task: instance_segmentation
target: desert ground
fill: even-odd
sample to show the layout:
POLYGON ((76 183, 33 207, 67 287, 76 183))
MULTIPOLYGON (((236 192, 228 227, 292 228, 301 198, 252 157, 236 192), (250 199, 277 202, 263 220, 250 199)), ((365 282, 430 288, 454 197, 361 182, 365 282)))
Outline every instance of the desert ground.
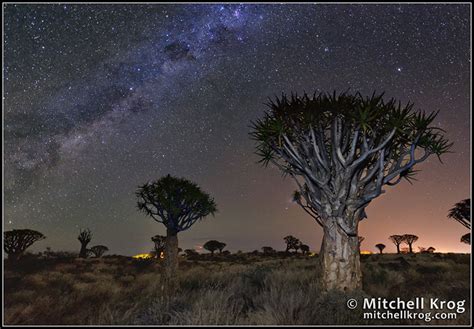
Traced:
POLYGON ((470 279, 469 272, 470 254, 383 254, 361 255, 363 278, 363 292, 352 294, 331 293, 323 295, 318 288, 319 265, 317 256, 290 255, 281 253, 271 256, 241 253, 228 255, 201 255, 190 257, 181 256, 177 278, 178 288, 168 296, 163 289, 162 274, 162 261, 158 259, 137 259, 121 256, 105 256, 101 258, 80 259, 73 257, 61 257, 41 258, 30 255, 17 262, 5 261, 4 286, 4 320, 6 324, 101 324, 168 324, 216 325, 221 324, 287 325, 310 324, 468 324, 470 304, 466 305, 467 311, 455 320, 433 321, 427 323, 422 320, 387 321, 364 320, 360 309, 348 310, 346 303, 349 298, 360 298, 364 296, 395 298, 436 297, 454 300, 470 299, 470 279))

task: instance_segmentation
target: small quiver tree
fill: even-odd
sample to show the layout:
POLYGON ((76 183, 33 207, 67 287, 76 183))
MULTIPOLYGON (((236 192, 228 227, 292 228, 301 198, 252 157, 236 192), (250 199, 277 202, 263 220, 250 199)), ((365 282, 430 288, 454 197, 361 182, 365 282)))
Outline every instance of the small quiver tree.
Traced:
POLYGON ((108 247, 107 247, 103 245, 97 245, 95 246, 94 246, 89 249, 90 251, 94 256, 94 257, 98 258, 102 257, 105 252, 109 251, 108 247))
POLYGON ((219 241, 215 240, 208 240, 203 246, 203 248, 209 251, 213 256, 215 251, 219 250, 220 246, 221 248, 221 244, 219 241))
POLYGON ((395 245, 397 250, 397 254, 399 254, 401 253, 400 246, 404 241, 404 236, 402 235, 391 235, 390 237, 389 235, 389 240, 395 245))
POLYGON ((83 229, 85 230, 81 230, 77 238, 81 244, 81 248, 79 253, 79 257, 82 258, 87 258, 90 251, 87 248, 87 246, 90 242, 92 238, 92 232, 88 229, 83 229))
POLYGON ((413 245, 419 238, 418 236, 411 234, 404 234, 403 237, 403 241, 408 245, 409 249, 409 253, 413 253, 413 245))
POLYGON ((378 249, 380 254, 383 254, 383 251, 386 247, 387 246, 381 243, 375 245, 377 249, 378 249))

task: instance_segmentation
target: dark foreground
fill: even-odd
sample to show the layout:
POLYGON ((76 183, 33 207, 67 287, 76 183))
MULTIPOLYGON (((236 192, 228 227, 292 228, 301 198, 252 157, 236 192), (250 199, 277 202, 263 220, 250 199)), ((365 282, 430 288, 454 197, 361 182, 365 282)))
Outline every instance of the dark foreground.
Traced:
POLYGON ((364 291, 356 294, 329 293, 323 295, 318 289, 318 257, 275 257, 243 254, 226 256, 200 257, 194 260, 181 259, 178 290, 168 298, 163 295, 160 274, 162 270, 159 260, 137 260, 126 257, 112 256, 99 259, 26 259, 16 265, 5 262, 4 324, 228 324, 292 324, 469 324, 470 298, 469 268, 470 256, 464 254, 362 255, 362 262, 364 291), (427 299, 432 297, 452 301, 466 300, 466 311, 449 320, 365 320, 361 308, 363 297, 381 297, 408 300, 420 297, 427 299), (352 297, 360 303, 354 310, 348 309, 347 302, 352 297))

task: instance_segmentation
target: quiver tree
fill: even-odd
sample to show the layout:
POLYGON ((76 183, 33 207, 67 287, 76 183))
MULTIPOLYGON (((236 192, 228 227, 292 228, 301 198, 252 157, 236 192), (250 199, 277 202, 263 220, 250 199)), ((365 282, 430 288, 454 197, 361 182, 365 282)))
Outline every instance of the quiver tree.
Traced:
POLYGON ((159 258, 160 257, 162 252, 164 253, 165 246, 166 242, 166 236, 156 235, 151 238, 151 239, 154 243, 154 251, 157 258, 159 258))
POLYGON ((286 250, 284 251, 288 252, 293 249, 296 254, 299 248, 300 248, 301 242, 300 240, 295 237, 291 235, 289 235, 283 238, 286 244, 286 250))
POLYGON ((465 199, 455 204, 453 208, 449 210, 448 217, 457 221, 461 224, 468 229, 471 229, 470 216, 470 199, 465 199))
POLYGON ((211 252, 212 255, 214 255, 214 252, 218 250, 221 253, 223 249, 226 245, 225 243, 220 242, 216 240, 208 240, 203 246, 203 248, 211 252))
POLYGON ((82 258, 87 258, 88 254, 89 250, 88 252, 87 246, 90 242, 92 238, 92 234, 90 230, 91 229, 83 229, 85 230, 81 230, 77 238, 81 244, 81 248, 79 253, 79 257, 82 258))
POLYGON ((361 274, 358 247, 358 223, 366 217, 365 209, 371 201, 384 192, 383 185, 395 186, 404 179, 411 181, 415 172, 414 167, 432 155, 439 156, 447 151, 451 145, 443 136, 438 126, 432 124, 438 112, 429 114, 413 110, 413 104, 402 105, 393 99, 384 102, 383 95, 362 96, 358 93, 327 94, 321 93, 310 96, 285 95, 270 101, 263 118, 254 122, 252 136, 257 142, 257 154, 261 157, 260 162, 265 165, 272 164, 294 179, 298 187, 297 201, 304 205, 303 209, 318 215, 312 216, 323 229, 324 235, 321 249, 322 281, 323 289, 351 290, 361 288, 361 274))
POLYGON ((102 257, 103 254, 109 250, 108 247, 107 247, 103 245, 97 245, 92 247, 88 250, 95 256, 93 257, 98 257, 96 258, 102 257))
POLYGON ((409 253, 413 253, 413 243, 417 241, 419 238, 418 236, 411 234, 404 234, 403 237, 403 241, 408 245, 409 249, 409 253))
MULTIPOLYGON (((448 212, 448 217, 455 220, 465 227, 470 230, 471 229, 470 216, 470 199, 465 199, 455 204, 453 208, 448 212)), ((461 236, 461 242, 465 243, 470 244, 470 233, 461 236)))
POLYGON ((395 244, 397 250, 397 254, 400 254, 400 246, 404 241, 404 236, 402 235, 391 235, 390 237, 389 235, 389 240, 393 243, 395 244))
POLYGON ((28 229, 15 229, 13 230, 4 232, 4 250, 8 255, 8 259, 13 260, 18 260, 27 248, 31 246, 35 242, 42 240, 46 238, 43 234, 37 231, 28 229))
POLYGON ((139 187, 136 193, 138 209, 166 227, 167 235, 165 246, 165 274, 167 279, 171 279, 176 273, 178 265, 178 233, 187 230, 198 221, 209 215, 213 215, 217 211, 215 202, 209 195, 201 190, 199 186, 194 183, 182 178, 178 178, 167 175, 153 182, 147 183, 139 187))
POLYGON ((385 245, 381 243, 377 244, 375 246, 379 251, 380 254, 382 254, 384 249, 386 248, 386 245, 385 245))

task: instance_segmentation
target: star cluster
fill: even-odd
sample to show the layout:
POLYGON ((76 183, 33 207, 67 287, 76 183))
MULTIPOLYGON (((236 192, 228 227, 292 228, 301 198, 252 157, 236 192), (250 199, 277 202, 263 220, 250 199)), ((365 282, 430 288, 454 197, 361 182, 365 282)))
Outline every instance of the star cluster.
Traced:
POLYGON ((134 193, 137 185, 168 173, 193 179, 215 197, 219 210, 217 218, 204 221, 182 236, 183 247, 197 246, 208 238, 225 239, 231 249, 256 249, 264 245, 282 246, 282 237, 290 233, 299 236, 315 249, 319 247, 321 233, 304 213, 289 201, 293 183, 282 178, 276 169, 264 169, 255 163, 254 145, 248 136, 250 121, 261 115, 267 97, 283 92, 325 90, 357 90, 367 94, 377 90, 428 111, 440 109, 437 123, 455 144, 453 152, 443 159, 444 166, 432 160, 422 165, 419 183, 397 187, 368 208, 369 218, 361 228, 369 247, 400 230, 416 232, 424 242, 440 249, 460 250, 459 237, 463 230, 444 218, 449 207, 469 194, 469 144, 470 14, 468 5, 319 5, 261 4, 141 5, 5 4, 4 65, 5 228, 36 228, 49 238, 42 244, 61 249, 73 249, 78 228, 90 227, 96 235, 116 253, 131 254, 150 247, 150 238, 164 229, 136 211, 134 193))

